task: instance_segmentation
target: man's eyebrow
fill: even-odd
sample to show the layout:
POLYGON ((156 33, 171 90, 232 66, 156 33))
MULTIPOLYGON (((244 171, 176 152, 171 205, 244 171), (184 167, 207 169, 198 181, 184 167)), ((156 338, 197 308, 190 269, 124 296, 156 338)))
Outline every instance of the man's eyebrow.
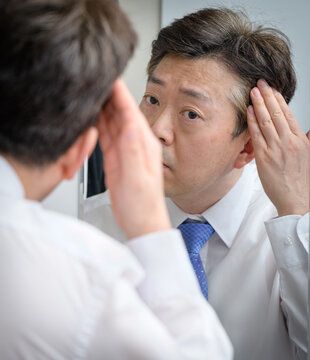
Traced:
POLYGON ((165 86, 166 83, 162 80, 158 78, 153 75, 150 75, 147 81, 150 82, 151 82, 158 85, 165 86))
POLYGON ((196 90, 184 88, 179 89, 179 91, 183 94, 187 95, 196 99, 206 101, 212 102, 212 99, 206 94, 202 92, 196 90))

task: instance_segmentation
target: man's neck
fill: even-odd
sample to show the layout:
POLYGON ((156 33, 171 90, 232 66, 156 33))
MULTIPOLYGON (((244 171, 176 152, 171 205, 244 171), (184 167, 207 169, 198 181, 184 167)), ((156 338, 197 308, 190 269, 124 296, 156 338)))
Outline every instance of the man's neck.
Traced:
POLYGON ((57 164, 53 164, 41 167, 32 165, 27 165, 21 162, 10 156, 5 156, 5 158, 10 164, 14 169, 22 184, 24 188, 25 196, 27 199, 39 201, 43 200, 58 184, 61 180, 60 173, 57 164))
POLYGON ((237 182, 243 173, 243 169, 235 171, 233 175, 224 180, 220 185, 216 184, 207 189, 196 193, 184 194, 177 196, 170 196, 170 199, 183 211, 189 214, 201 214, 220 200, 230 191, 237 182))

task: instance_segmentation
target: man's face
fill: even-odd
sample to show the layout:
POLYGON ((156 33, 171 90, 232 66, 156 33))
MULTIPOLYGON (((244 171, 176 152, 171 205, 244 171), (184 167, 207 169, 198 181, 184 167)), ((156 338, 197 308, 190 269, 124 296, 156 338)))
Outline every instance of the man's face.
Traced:
POLYGON ((150 124, 154 133, 163 145, 163 163, 166 196, 170 197, 184 210, 195 212, 202 211, 220 199, 233 185, 240 175, 240 170, 235 170, 235 163, 238 156, 244 147, 244 136, 233 139, 232 134, 236 124, 236 110, 228 97, 233 88, 239 86, 236 77, 225 68, 219 61, 209 58, 193 60, 178 57, 166 56, 160 62, 147 83, 145 94, 141 102, 140 107, 150 124))

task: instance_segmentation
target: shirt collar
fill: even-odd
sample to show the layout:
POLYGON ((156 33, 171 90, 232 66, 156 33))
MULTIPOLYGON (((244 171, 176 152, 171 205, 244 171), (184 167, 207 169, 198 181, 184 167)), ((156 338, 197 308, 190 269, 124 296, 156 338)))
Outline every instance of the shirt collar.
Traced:
POLYGON ((19 198, 24 198, 25 194, 23 186, 20 180, 12 166, 9 163, 3 156, 0 156, 0 193, 19 198))
POLYGON ((211 224, 215 231, 228 247, 230 248, 241 224, 243 220, 251 199, 253 187, 255 181, 256 165, 250 164, 245 167, 240 178, 230 191, 220 200, 201 214, 192 215, 182 211, 171 199, 166 199, 168 209, 173 227, 178 227, 186 218, 190 218, 200 220, 206 220, 211 224))

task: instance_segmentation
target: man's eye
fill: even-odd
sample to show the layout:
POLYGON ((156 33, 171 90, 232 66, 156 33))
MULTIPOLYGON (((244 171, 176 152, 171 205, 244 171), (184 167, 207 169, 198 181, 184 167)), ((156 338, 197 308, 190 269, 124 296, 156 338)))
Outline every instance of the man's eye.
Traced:
POLYGON ((190 111, 188 110, 184 112, 184 115, 189 119, 194 120, 198 118, 200 116, 198 115, 193 111, 190 111))
POLYGON ((148 96, 145 96, 146 101, 150 104, 153 105, 159 104, 158 103, 158 101, 155 97, 147 95, 148 96))

